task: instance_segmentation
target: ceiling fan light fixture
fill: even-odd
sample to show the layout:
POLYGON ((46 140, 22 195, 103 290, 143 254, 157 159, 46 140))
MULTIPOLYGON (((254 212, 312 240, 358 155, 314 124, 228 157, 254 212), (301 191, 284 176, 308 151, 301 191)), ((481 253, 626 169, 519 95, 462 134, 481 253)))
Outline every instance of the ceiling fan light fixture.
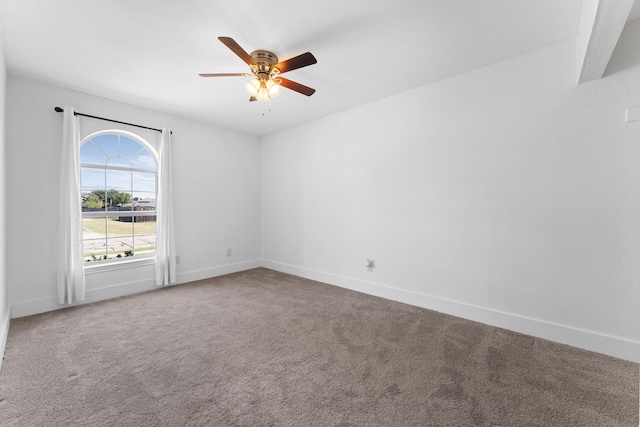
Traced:
POLYGON ((268 101, 272 98, 277 96, 280 91, 280 86, 270 79, 260 79, 256 78, 248 82, 245 86, 246 91, 253 97, 260 101, 268 101))
POLYGON ((269 101, 269 94, 268 90, 264 81, 260 81, 260 87, 257 92, 255 96, 256 99, 260 101, 269 101))
POLYGON ((268 91, 269 98, 273 98, 279 95, 280 91, 280 86, 271 79, 266 82, 266 87, 268 91))
POLYGON ((246 90, 251 96, 256 97, 257 97, 260 87, 260 81, 256 78, 254 78, 245 85, 246 90))

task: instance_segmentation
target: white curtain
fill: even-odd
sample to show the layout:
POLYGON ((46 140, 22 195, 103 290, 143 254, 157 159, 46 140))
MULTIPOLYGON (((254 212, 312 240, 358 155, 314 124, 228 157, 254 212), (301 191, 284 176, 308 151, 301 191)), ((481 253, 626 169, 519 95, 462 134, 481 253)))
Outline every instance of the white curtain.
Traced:
POLYGON ((158 178, 157 213, 156 256, 156 282, 157 286, 165 286, 176 282, 176 265, 173 200, 172 177, 171 138, 171 131, 164 127, 161 134, 158 152, 159 153, 158 178))
POLYGON ((64 110, 60 177, 60 188, 59 237, 59 259, 57 283, 59 300, 60 304, 70 304, 76 301, 83 301, 85 297, 85 280, 83 262, 83 242, 81 205, 80 196, 80 143, 79 120, 73 107, 65 106, 64 110))

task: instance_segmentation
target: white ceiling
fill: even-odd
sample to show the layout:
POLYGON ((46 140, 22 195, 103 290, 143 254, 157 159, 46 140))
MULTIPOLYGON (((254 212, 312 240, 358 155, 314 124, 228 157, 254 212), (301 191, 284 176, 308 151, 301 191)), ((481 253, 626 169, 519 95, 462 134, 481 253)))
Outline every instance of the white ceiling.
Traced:
POLYGON ((579 24, 583 0, 324 0, 320 1, 284 0, 259 1, 167 0, 55 0, 0 0, 0 22, 7 66, 9 73, 135 104, 252 134, 262 135, 301 123, 574 38, 579 24), (248 52, 258 49, 270 50, 284 60, 310 50, 318 60, 317 64, 287 73, 285 77, 317 89, 310 98, 285 89, 269 103, 249 102, 243 87, 246 77, 200 78, 197 73, 246 72, 249 67, 217 39, 218 35, 232 37, 248 52))

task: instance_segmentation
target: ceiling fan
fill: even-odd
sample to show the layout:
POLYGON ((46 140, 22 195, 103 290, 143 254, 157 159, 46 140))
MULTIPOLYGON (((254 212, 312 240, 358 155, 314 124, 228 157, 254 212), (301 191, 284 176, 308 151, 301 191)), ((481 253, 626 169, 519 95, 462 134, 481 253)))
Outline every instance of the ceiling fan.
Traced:
POLYGON ((246 63, 250 66, 251 73, 226 73, 198 74, 203 77, 225 77, 236 76, 255 77, 244 87, 250 95, 250 101, 266 101, 278 95, 281 86, 310 97, 316 90, 280 76, 281 74, 317 63, 316 59, 311 53, 307 52, 284 61, 280 62, 274 53, 264 50, 256 50, 249 54, 230 37, 218 37, 218 39, 246 63))

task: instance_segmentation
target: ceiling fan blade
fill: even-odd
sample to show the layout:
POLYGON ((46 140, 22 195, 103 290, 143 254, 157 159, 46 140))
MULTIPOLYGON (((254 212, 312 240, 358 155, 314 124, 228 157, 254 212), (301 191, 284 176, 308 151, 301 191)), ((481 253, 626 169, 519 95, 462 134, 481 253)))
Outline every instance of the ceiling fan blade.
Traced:
POLYGON ((305 95, 310 96, 315 93, 315 89, 306 86, 290 80, 281 77, 277 77, 273 80, 278 84, 284 87, 295 91, 305 95))
POLYGON ((251 74, 247 73, 212 73, 207 74, 199 74, 199 76, 204 77, 223 77, 242 76, 247 77, 252 76, 251 74))
POLYGON ((249 100, 249 102, 257 101, 257 98, 253 96, 251 96, 249 100))
POLYGON ((278 68, 280 71, 280 73, 284 73, 300 68, 315 64, 317 60, 311 53, 307 52, 297 56, 281 62, 274 65, 274 68, 278 68))
POLYGON ((256 61, 236 42, 232 38, 228 37, 221 37, 223 36, 217 38, 231 50, 246 63, 251 66, 252 65, 257 65, 256 61))

